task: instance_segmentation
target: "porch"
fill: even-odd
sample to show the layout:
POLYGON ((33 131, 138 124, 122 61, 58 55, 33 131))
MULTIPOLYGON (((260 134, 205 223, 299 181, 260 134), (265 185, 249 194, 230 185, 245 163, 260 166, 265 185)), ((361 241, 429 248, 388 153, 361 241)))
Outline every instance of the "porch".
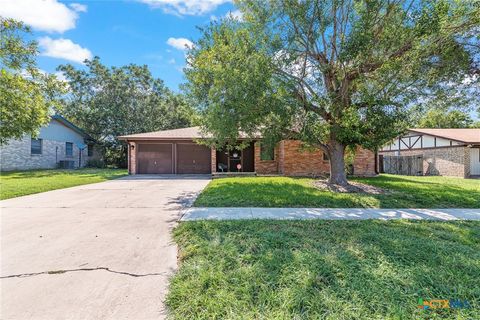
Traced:
POLYGON ((211 161, 215 164, 215 170, 212 170, 212 176, 230 175, 228 176, 237 175, 255 175, 255 149, 254 144, 252 141, 247 147, 241 150, 233 149, 235 150, 215 150, 215 161, 211 161))

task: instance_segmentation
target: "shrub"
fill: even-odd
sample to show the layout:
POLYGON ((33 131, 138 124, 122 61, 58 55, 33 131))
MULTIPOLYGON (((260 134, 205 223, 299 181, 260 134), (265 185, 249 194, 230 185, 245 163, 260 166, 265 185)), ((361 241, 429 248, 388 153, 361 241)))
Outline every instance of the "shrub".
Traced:
POLYGON ((87 161, 86 166, 86 167, 91 168, 105 168, 106 166, 103 160, 99 159, 91 159, 87 161))

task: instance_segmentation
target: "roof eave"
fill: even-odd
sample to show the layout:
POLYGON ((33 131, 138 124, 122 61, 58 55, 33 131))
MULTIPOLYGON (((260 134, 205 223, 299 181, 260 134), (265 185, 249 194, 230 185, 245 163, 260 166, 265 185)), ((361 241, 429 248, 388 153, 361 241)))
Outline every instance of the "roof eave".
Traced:
POLYGON ((450 140, 467 144, 472 144, 480 143, 480 142, 471 142, 463 140, 456 139, 449 137, 448 137, 441 135, 429 133, 424 132, 413 129, 408 129, 408 131, 411 131, 420 134, 424 135, 428 135, 441 138, 450 140))
MULTIPOLYGON (((121 136, 116 137, 120 140, 130 141, 139 140, 145 140, 152 141, 159 140, 157 141, 173 140, 171 141, 180 140, 205 140, 210 139, 212 138, 204 137, 142 137, 122 136, 121 136)), ((240 138, 236 139, 241 141, 246 140, 256 140, 261 139, 260 137, 256 137, 254 138, 240 138)))

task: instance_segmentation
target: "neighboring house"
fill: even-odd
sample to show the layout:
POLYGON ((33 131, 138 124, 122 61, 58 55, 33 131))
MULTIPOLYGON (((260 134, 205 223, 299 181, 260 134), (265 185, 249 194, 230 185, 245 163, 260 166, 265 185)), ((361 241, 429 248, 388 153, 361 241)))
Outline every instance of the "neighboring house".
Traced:
POLYGON ((409 129, 406 134, 397 138, 393 141, 382 148, 379 152, 380 157, 397 156, 417 156, 421 162, 418 174, 425 175, 458 176, 466 178, 480 175, 480 129, 409 129))
MULTIPOLYGON (((261 144, 261 139, 250 143, 245 149, 238 151, 215 150, 206 146, 197 144, 198 139, 204 139, 199 127, 186 128, 129 135, 118 137, 129 144, 128 164, 129 174, 169 174, 238 172, 254 172, 258 174, 280 174, 292 176, 323 175, 329 173, 329 161, 326 155, 320 150, 309 151, 302 147, 301 142, 296 140, 284 140, 278 143, 275 148, 269 148, 261 144)), ((376 158, 374 153, 365 149, 358 148, 353 166, 354 175, 376 175, 376 158)))
POLYGON ((16 140, 12 139, 0 147, 0 167, 2 171, 55 168, 59 167, 68 168, 76 168, 85 166, 88 160, 95 158, 99 154, 95 153, 93 140, 79 128, 61 116, 54 115, 48 125, 41 128, 38 137, 33 138, 29 135, 25 135, 22 139, 16 140))

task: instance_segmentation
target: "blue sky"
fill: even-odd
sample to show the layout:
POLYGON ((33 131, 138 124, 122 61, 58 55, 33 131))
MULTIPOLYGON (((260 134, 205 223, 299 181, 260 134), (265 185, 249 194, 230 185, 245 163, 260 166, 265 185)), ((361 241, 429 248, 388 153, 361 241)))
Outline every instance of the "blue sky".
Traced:
POLYGON ((177 91, 180 83, 185 82, 182 69, 185 65, 184 45, 190 40, 196 40, 200 34, 196 26, 204 26, 214 19, 230 14, 238 14, 232 3, 227 0, 119 0, 87 1, 31 0, 1 0, 0 15, 21 20, 32 26, 34 39, 39 41, 40 56, 38 58, 38 67, 46 72, 55 73, 57 65, 69 63, 81 68, 83 59, 99 56, 104 64, 111 66, 119 66, 131 63, 148 65, 154 76, 162 79, 169 88, 177 91))

